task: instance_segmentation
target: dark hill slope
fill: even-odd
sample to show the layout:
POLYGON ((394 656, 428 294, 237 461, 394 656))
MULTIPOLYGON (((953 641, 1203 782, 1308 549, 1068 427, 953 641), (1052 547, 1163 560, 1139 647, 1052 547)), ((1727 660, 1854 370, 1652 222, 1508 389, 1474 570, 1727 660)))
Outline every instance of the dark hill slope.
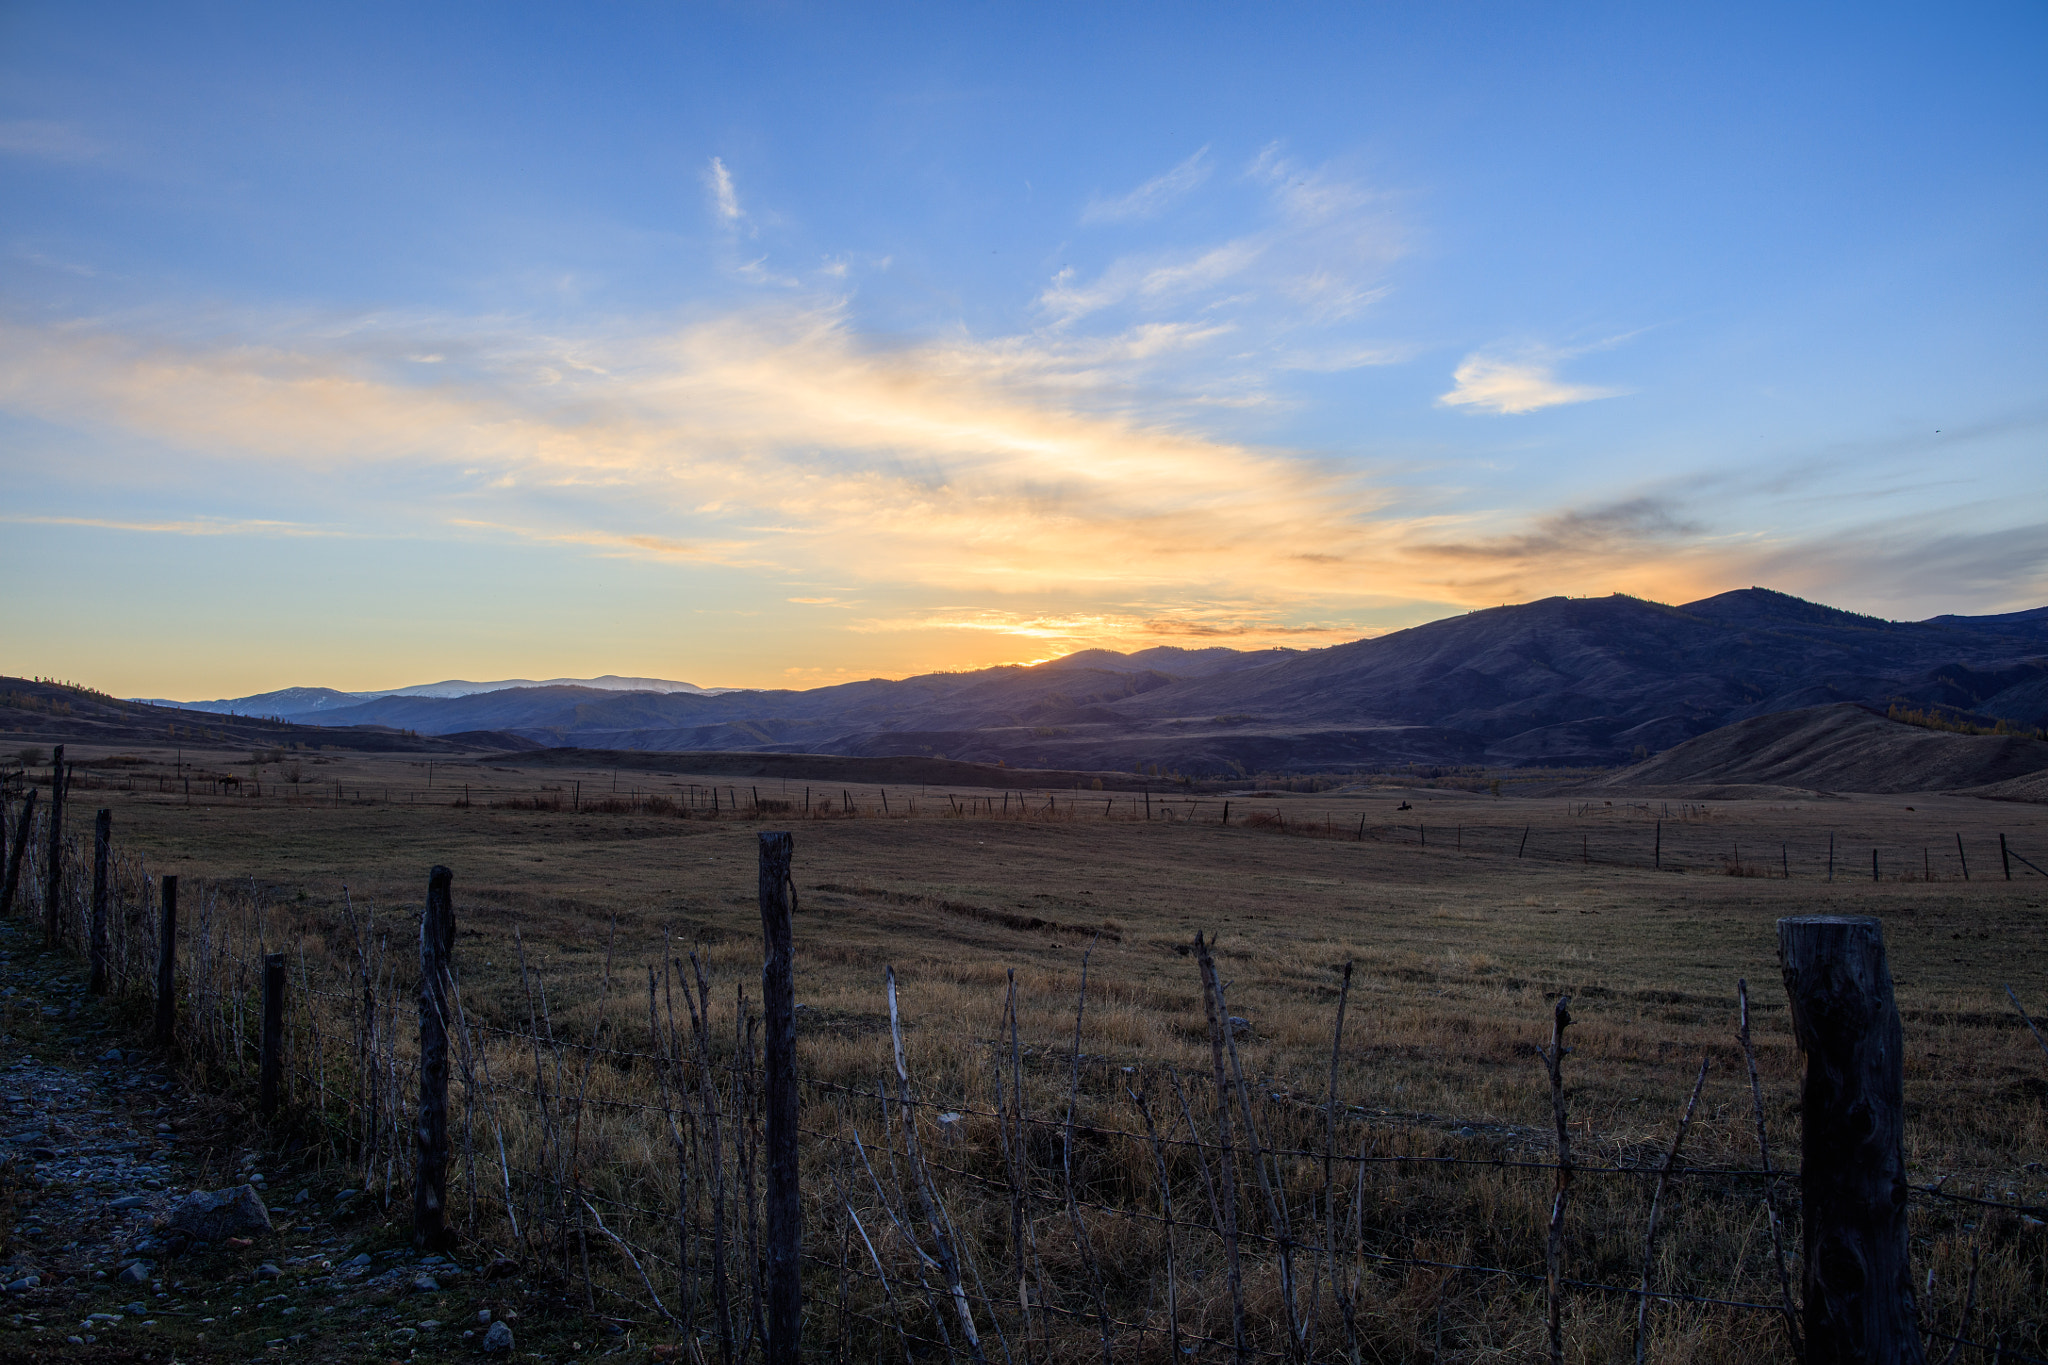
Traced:
POLYGON ((824 748, 847 735, 913 728, 922 731, 1025 727, 1115 717, 1101 707, 1172 683, 1173 679, 1159 672, 1042 667, 925 675, 900 681, 874 680, 805 691, 737 691, 714 696, 611 692, 579 687, 522 688, 457 698, 381 698, 332 714, 334 723, 373 723, 437 734, 465 730, 509 730, 551 743, 627 749, 782 748, 790 751, 853 752, 843 747, 824 748))
POLYGON ((1182 682, 1118 705, 1119 713, 1158 720, 1230 712, 1254 714, 1273 723, 1366 726, 1432 726, 1477 737, 1492 761, 1608 762, 1625 758, 1639 745, 1654 751, 1746 716, 1835 701, 1907 698, 2035 724, 2048 683, 2048 663, 2026 660, 2026 641, 1947 626, 1880 621, 1753 588, 1674 608, 1619 595, 1600 599, 1554 599, 1478 612, 1224 676, 1182 682))
POLYGON ((120 700, 85 689, 15 678, 0 678, 0 733, 9 736, 10 748, 61 743, 127 747, 210 746, 261 748, 347 749, 368 752, 450 753, 473 749, 518 747, 517 738, 477 735, 459 742, 445 738, 409 735, 400 730, 373 726, 342 728, 283 723, 243 716, 213 714, 120 700))
POLYGON ((1196 776, 1416 764, 1616 765, 1754 716, 1841 702, 1909 701, 2037 726, 2048 720, 2048 644, 2036 638, 2033 613, 1912 623, 1882 621, 1754 587, 1675 607, 1624 597, 1545 600, 1473 613, 1313 652, 1153 649, 1130 655, 1090 651, 1048 664, 853 683, 804 691, 738 691, 715 696, 610 691, 573 686, 519 688, 455 698, 386 697, 326 714, 326 724, 374 724, 429 734, 504 731, 544 745, 647 751, 699 750, 936 757, 1074 771, 1158 766, 1196 776))
POLYGON ((1927 624, 1943 626, 1980 633, 2012 636, 2026 639, 2048 649, 2048 606, 2027 610, 1996 615, 1974 616, 1944 615, 1931 618, 1927 624))
POLYGON ((1675 787, 1703 784, 1754 785, 1869 793, 1944 791, 1981 787, 2048 771, 2048 742, 2004 735, 1970 736, 1895 722, 1860 705, 1842 704, 1778 713, 1744 720, 1701 736, 1590 785, 1605 788, 1675 787))

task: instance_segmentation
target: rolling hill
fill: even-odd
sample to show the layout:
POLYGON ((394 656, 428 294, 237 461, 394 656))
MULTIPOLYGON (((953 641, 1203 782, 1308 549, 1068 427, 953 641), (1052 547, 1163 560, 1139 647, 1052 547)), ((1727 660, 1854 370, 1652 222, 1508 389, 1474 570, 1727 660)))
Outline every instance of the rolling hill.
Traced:
POLYGON ((1744 720, 1703 735, 1586 786, 1621 789, 1688 787, 1705 784, 1767 786, 1808 790, 1889 793, 1970 790, 2048 773, 2048 741, 2009 735, 1964 735, 1898 722, 1862 705, 1846 703, 1776 713, 1744 720))
POLYGON ((507 732, 544 745, 629 750, 941 756, 1025 767, 1091 770, 1152 766, 1199 775, 1403 765, 1618 765, 1749 718, 1841 702, 1907 702, 2033 725, 2048 720, 2048 610, 1892 623, 1754 587, 1675 607, 1620 595, 1594 599, 1555 598, 1485 610, 1318 651, 1090 650, 1046 664, 853 683, 809 690, 655 691, 547 683, 454 696, 388 695, 318 710, 321 725, 373 725, 428 734, 507 732))

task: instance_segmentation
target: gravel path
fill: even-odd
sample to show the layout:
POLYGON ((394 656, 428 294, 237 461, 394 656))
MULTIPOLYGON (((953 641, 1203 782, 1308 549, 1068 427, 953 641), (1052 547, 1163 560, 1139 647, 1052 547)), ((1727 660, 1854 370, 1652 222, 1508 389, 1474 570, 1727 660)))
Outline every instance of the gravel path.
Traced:
POLYGON ((572 1360, 648 1352, 616 1324, 595 1324, 527 1284, 512 1261, 417 1256, 405 1245, 406 1209, 385 1209, 351 1189, 341 1172, 316 1170, 286 1151, 249 1147, 251 1129, 238 1109, 186 1089, 159 1054, 139 1048, 110 1008, 88 995, 79 963, 42 949, 38 928, 17 919, 0 922, 0 1286, 0 1360, 205 1364, 233 1361, 572 1360), (174 1206, 192 1190, 214 1191, 252 1185, 266 1205, 273 1231, 211 1244, 190 1242, 169 1221, 174 1206))

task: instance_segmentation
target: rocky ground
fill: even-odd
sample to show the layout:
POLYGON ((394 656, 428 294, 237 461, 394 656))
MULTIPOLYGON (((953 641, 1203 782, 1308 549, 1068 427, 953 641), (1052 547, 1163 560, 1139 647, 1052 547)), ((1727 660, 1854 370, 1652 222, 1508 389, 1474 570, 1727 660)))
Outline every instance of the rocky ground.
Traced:
POLYGON ((344 1172, 321 1168, 307 1154, 260 1143, 258 1131, 234 1105, 187 1090, 163 1055, 144 1047, 113 1011, 87 993, 80 964, 43 948, 35 925, 0 920, 0 1296, 0 1361, 185 1362, 571 1361, 606 1355, 650 1356, 631 1325, 584 1315, 488 1248, 459 1247, 454 1257, 416 1255, 407 1244, 408 1211, 357 1192, 344 1172))

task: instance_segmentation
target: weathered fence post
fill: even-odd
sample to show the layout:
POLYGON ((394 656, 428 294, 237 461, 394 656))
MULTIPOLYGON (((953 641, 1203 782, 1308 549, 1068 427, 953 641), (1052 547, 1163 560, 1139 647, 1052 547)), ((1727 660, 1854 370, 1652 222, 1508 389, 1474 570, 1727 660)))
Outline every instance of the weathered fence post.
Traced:
POLYGON ((29 787, 16 825, 16 835, 7 856, 4 875, 4 887, 0 887, 0 917, 12 915, 23 858, 32 828, 32 820, 38 793, 29 787))
POLYGON ((63 859, 62 820, 66 783, 63 745, 56 745, 54 752, 51 773, 52 798, 48 823, 44 913, 46 942, 54 946, 58 940, 63 859))
POLYGON ((421 921, 420 957, 421 975, 418 996, 419 1026, 420 1105, 415 1129, 416 1165, 412 1240, 417 1249, 440 1250, 452 1240, 446 1226, 446 1174, 449 1161, 447 1106, 449 1074, 448 1030, 451 963, 455 932, 451 892, 452 872, 438 864, 430 870, 428 893, 421 921))
POLYGON ((178 886, 178 878, 174 875, 166 875, 161 878, 160 917, 156 979, 156 1007, 154 1036, 157 1046, 167 1046, 172 1042, 175 1016, 174 975, 178 886))
POLYGON ((1778 921, 1780 956, 1795 1036, 1807 1062, 1802 1098, 1802 1293, 1807 1365, 1831 1365, 1881 1361, 1912 1365, 1924 1363, 1909 1268, 1907 1194, 1903 1149, 1903 1036, 1878 919, 1819 915, 1778 921))
POLYGON ((283 953, 264 954, 263 963, 258 1091, 258 1107, 260 1115, 267 1119, 274 1115, 279 1104, 282 1074, 283 1030, 283 1001, 286 984, 285 957, 283 953))
POLYGON ((1999 837, 2000 843, 2001 861, 2005 880, 2011 881, 2010 858, 2005 834, 2001 833, 1999 837))
POLYGON ((104 807, 96 812, 89 940, 89 992, 100 996, 106 992, 108 948, 107 935, 108 888, 112 811, 104 807))
POLYGON ((801 1219, 798 1159, 798 1101, 792 953, 793 886, 791 879, 793 836, 785 832, 759 834, 759 903, 764 936, 763 1005, 765 1027, 766 1193, 766 1360, 769 1365, 795 1365, 799 1358, 802 1300, 800 1267, 801 1219))

